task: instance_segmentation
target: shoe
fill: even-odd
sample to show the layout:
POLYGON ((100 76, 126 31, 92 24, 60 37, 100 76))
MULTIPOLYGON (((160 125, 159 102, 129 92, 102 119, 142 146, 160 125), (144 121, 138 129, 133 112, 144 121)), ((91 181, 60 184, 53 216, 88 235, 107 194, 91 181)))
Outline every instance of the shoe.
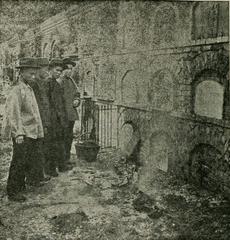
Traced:
POLYGON ((15 194, 17 195, 8 196, 8 198, 10 201, 23 202, 27 200, 25 196, 21 194, 15 194))

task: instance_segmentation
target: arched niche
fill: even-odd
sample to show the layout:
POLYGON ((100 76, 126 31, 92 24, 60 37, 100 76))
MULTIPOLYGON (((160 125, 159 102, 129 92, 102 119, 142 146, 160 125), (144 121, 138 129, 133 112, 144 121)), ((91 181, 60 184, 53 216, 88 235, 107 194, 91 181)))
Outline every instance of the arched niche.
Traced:
POLYGON ((207 74, 209 75, 203 74, 205 75, 200 76, 197 80, 193 87, 194 94, 193 101, 193 110, 196 115, 208 117, 212 118, 221 119, 223 118, 224 94, 224 88, 222 84, 221 85, 220 80, 216 74, 207 74))
MULTIPOLYGON (((118 138, 119 143, 119 147, 121 151, 122 154, 126 156, 130 156, 132 154, 140 139, 140 133, 138 127, 132 122, 134 121, 126 121, 121 127, 119 131, 119 140, 118 138)), ((138 152, 137 154, 139 154, 138 152)))
POLYGON ((121 98, 122 102, 127 103, 137 103, 139 102, 139 98, 138 79, 138 72, 135 70, 129 69, 131 70, 126 70, 122 77, 121 84, 121 98))
POLYGON ((192 39, 194 40, 212 38, 220 37, 229 35, 229 10, 228 3, 226 2, 209 1, 205 1, 203 2, 197 2, 193 5, 192 12, 192 39))
POLYGON ((150 142, 149 153, 149 158, 151 162, 151 164, 155 165, 155 167, 165 172, 167 172, 169 169, 170 164, 171 166, 170 160, 173 155, 174 155, 172 146, 172 142, 170 138, 167 133, 162 132, 158 132, 152 134, 149 141, 150 142))
POLYGON ((119 31, 118 37, 120 40, 120 44, 121 48, 133 48, 137 47, 138 29, 138 17, 137 6, 136 8, 137 3, 133 1, 121 1, 120 3, 120 7, 118 15, 118 19, 119 31))
POLYGON ((56 40, 54 40, 51 45, 51 58, 58 58, 62 57, 62 55, 61 57, 62 53, 58 43, 56 40))
POLYGON ((43 57, 49 58, 50 52, 49 53, 48 43, 45 43, 43 46, 42 53, 43 57))
POLYGON ((173 93, 174 89, 173 78, 172 74, 166 69, 164 69, 157 71, 151 78, 149 83, 148 94, 148 103, 153 107, 151 108, 161 109, 167 111, 171 111, 173 108, 173 93))
POLYGON ((94 63, 95 73, 97 73, 97 77, 96 75, 94 80, 95 84, 95 88, 97 87, 97 91, 103 98, 110 99, 115 99, 116 89, 115 90, 116 84, 117 71, 116 67, 117 67, 115 63, 110 60, 112 59, 107 58, 100 62, 100 65, 94 63), (99 80, 97 83, 98 87, 97 85, 96 87, 96 81, 99 80))
POLYGON ((154 38, 153 42, 158 44, 165 43, 170 43, 175 42, 175 35, 178 19, 178 13, 176 8, 171 4, 165 3, 166 4, 162 4, 156 9, 155 14, 153 20, 153 24, 154 38))
POLYGON ((189 179, 191 183, 193 183, 198 186, 206 188, 211 190, 215 190, 218 188, 218 184, 217 171, 218 170, 220 165, 221 165, 221 153, 216 148, 211 145, 202 143, 201 143, 197 145, 196 145, 190 153, 189 164, 189 179))
POLYGON ((123 152, 125 148, 132 138, 133 136, 134 131, 132 123, 131 123, 125 122, 127 123, 124 123, 121 127, 119 134, 119 147, 120 147, 123 152))

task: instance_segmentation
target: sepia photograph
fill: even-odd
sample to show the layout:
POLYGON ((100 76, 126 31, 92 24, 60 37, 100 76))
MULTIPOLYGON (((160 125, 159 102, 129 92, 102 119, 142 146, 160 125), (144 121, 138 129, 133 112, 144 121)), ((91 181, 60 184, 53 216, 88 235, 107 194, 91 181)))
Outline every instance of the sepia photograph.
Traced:
POLYGON ((229 62, 229 1, 130 0, 0 0, 0 240, 230 240, 230 85, 229 62))

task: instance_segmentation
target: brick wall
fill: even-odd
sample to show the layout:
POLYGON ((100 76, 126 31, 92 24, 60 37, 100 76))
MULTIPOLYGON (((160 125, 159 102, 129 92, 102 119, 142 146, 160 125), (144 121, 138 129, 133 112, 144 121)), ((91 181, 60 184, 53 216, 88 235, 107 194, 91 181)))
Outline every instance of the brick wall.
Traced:
MULTIPOLYGON (((80 58, 80 66, 81 86, 92 95, 99 98, 115 100, 115 103, 138 107, 146 111, 128 110, 124 112, 124 122, 128 120, 138 126, 143 143, 141 154, 144 165, 144 175, 148 181, 153 177, 152 170, 157 167, 165 171, 172 171, 186 179, 190 178, 192 158, 199 162, 193 152, 200 152, 200 160, 207 149, 213 149, 211 159, 219 159, 217 155, 222 153, 220 163, 216 169, 228 168, 226 147, 229 136, 229 126, 228 122, 230 105, 229 88, 228 23, 228 3, 224 2, 173 2, 151 1, 90 1, 80 2, 74 7, 47 20, 34 31, 28 31, 23 39, 5 44, 0 53, 5 62, 9 61, 9 53, 16 55, 20 53, 26 56, 33 56, 39 53, 47 57, 71 55, 78 54, 80 58), (197 116, 194 111, 194 100, 196 96, 196 88, 200 81, 207 76, 207 72, 216 77, 216 81, 223 86, 224 91, 223 110, 223 119, 219 119, 197 116)), ((216 170, 217 175, 221 176, 222 182, 228 182, 230 171, 216 170)))

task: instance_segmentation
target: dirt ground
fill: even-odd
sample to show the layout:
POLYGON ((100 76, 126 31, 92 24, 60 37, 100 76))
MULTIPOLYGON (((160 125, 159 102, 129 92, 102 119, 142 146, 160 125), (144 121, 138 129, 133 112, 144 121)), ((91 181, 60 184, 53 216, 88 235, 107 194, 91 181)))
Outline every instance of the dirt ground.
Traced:
POLYGON ((5 192, 6 179, 10 160, 11 148, 9 144, 1 144, 0 158, 0 240, 63 240, 67 239, 78 240, 164 240, 192 240, 204 239, 221 240, 230 240, 230 206, 227 201, 220 196, 213 196, 204 190, 199 190, 189 185, 185 185, 172 177, 161 173, 156 173, 157 175, 152 183, 152 194, 141 192, 136 183, 125 183, 125 177, 116 173, 111 166, 111 158, 113 162, 114 153, 101 153, 97 162, 93 163, 88 163, 73 158, 76 162, 74 169, 67 173, 61 174, 56 178, 51 179, 45 186, 35 189, 31 188, 26 190, 28 201, 24 203, 17 203, 8 201, 5 192))

